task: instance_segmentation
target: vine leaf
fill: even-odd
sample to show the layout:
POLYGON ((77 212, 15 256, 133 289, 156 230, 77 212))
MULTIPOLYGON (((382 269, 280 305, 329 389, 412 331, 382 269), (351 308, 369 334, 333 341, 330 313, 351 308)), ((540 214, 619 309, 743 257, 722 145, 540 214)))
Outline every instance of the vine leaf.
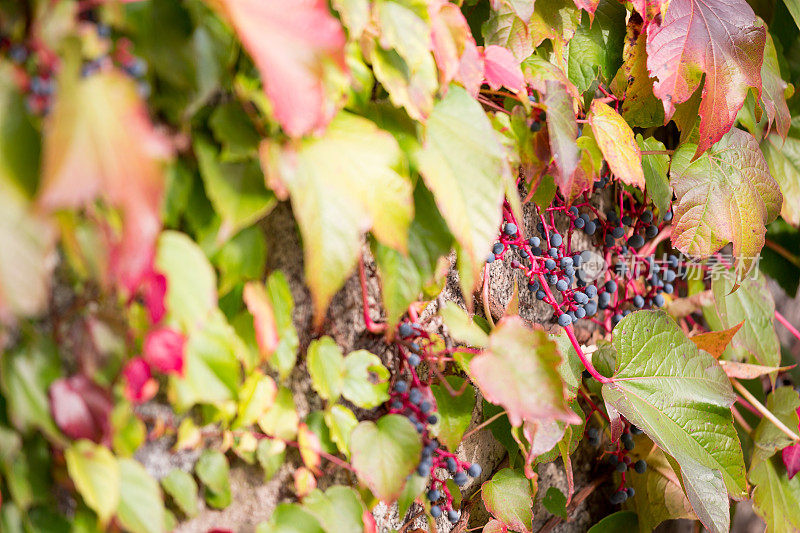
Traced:
POLYGON ((238 416, 233 425, 234 429, 250 426, 258 420, 273 404, 277 395, 277 387, 274 380, 269 376, 263 374, 261 370, 255 369, 245 380, 240 388, 238 396, 239 401, 238 408, 238 416))
POLYGON ((795 365, 780 367, 771 367, 738 362, 734 361, 720 360, 720 364, 727 375, 732 378, 747 379, 753 379, 762 376, 792 369, 795 365))
POLYGON ((717 361, 710 355, 699 350, 684 334, 678 325, 664 311, 637 311, 623 319, 614 329, 613 345, 617 352, 615 371, 611 382, 603 385, 602 393, 606 402, 633 424, 640 428, 662 449, 673 457, 681 467, 687 495, 706 527, 724 530, 725 524, 716 520, 708 524, 709 517, 728 518, 726 490, 734 499, 746 496, 746 486, 743 454, 733 423, 730 407, 735 398, 728 379, 717 361), (714 482, 718 473, 723 483, 714 482), (653 353, 661 354, 653 359, 653 353))
POLYGON ((330 431, 330 438, 336 445, 340 452, 349 457, 350 451, 350 432, 357 426, 358 421, 350 409, 342 405, 336 404, 328 407, 324 414, 324 420, 330 431))
POLYGON ((488 348, 470 361, 470 373, 475 383, 488 401, 506 408, 512 426, 520 426, 523 421, 546 420, 553 419, 575 424, 582 421, 567 405, 565 387, 558 371, 561 359, 557 346, 544 331, 528 329, 520 317, 510 316, 503 319, 490 336, 488 348), (536 396, 529 393, 533 390, 537 391, 536 396))
POLYGON ((105 527, 117 510, 120 499, 120 470, 118 462, 109 449, 101 445, 96 445, 87 440, 80 440, 73 443, 64 453, 69 476, 87 505, 96 512, 101 524, 105 527))
POLYGON ((231 490, 229 476, 229 467, 227 459, 223 453, 217 450, 205 449, 199 458, 195 466, 195 471, 198 477, 205 487, 205 498, 207 503, 218 510, 227 507, 231 502, 231 490))
POLYGON ((412 191, 410 180, 396 171, 400 164, 401 152, 396 140, 369 120, 342 111, 331 123, 323 136, 280 149, 266 140, 262 146, 261 157, 268 183, 282 200, 291 195, 293 211, 298 222, 303 240, 306 278, 312 293, 315 323, 320 325, 331 298, 341 287, 356 265, 363 231, 370 229, 378 240, 403 252, 407 249, 408 228, 413 215, 412 191))
POLYGON ((312 341, 307 350, 306 361, 312 385, 321 398, 330 402, 335 402, 340 396, 344 380, 344 358, 340 348, 332 338, 325 336, 320 339, 312 341))
POLYGON ((749 478, 754 486, 753 498, 754 508, 757 514, 765 520, 768 531, 782 531, 800 529, 800 508, 797 504, 800 499, 800 477, 789 478, 779 465, 776 457, 766 459, 754 459, 749 472, 749 478))
POLYGON ((110 418, 113 405, 113 401, 109 393, 82 374, 77 374, 67 378, 59 378, 50 385, 48 394, 50 403, 50 410, 57 426, 71 439, 87 439, 110 446, 113 432, 110 418))
POLYGON ((598 100, 593 100, 588 118, 593 133, 610 169, 622 182, 643 190, 646 184, 642 164, 642 155, 631 128, 628 124, 614 109, 598 100))
MULTIPOLYGON (((667 176, 671 158, 665 154, 642 154, 642 166, 648 197, 658 209, 659 217, 663 217, 669 210, 672 199, 673 192, 667 176)), ((636 134, 636 140, 641 150, 654 151, 665 151, 664 144, 652 137, 644 139, 641 134, 636 134)))
POLYGON ((496 90, 503 86, 515 92, 524 91, 524 80, 519 61, 513 55, 508 49, 495 45, 490 45, 485 47, 482 53, 484 64, 484 73, 486 81, 492 89, 496 90))
MULTIPOLYGON (((776 387, 767 397, 766 405, 767 409, 789 428, 798 428, 800 421, 798 414, 800 407, 800 395, 791 387, 776 387)), ((784 433, 773 423, 765 418, 761 418, 752 435, 753 441, 756 448, 755 454, 764 459, 771 457, 776 451, 784 449, 795 442, 784 433)))
POLYGON ((461 394, 454 395, 443 385, 431 385, 431 391, 436 401, 436 408, 439 420, 432 430, 439 440, 450 450, 454 452, 461 442, 464 433, 469 426, 476 401, 474 388, 468 385, 464 388, 465 380, 457 376, 446 376, 445 378, 451 389, 455 391, 462 391, 461 394))
POLYGON ((546 39, 552 40, 555 46, 563 46, 574 37, 581 20, 581 13, 571 0, 537 0, 536 7, 528 23, 528 28, 533 46, 537 47, 546 39))
POLYGON ((340 23, 329 12, 328 2, 321 0, 292 0, 288 2, 264 2, 257 0, 219 0, 219 4, 230 20, 260 73, 276 119, 290 136, 297 137, 324 129, 339 107, 340 102, 332 88, 333 70, 340 76, 346 71, 344 50, 346 39, 340 23))
POLYGON ((447 301, 441 309, 439 313, 451 336, 455 339, 468 345, 483 348, 488 344, 489 337, 472 319, 466 312, 453 302, 447 301))
POLYGON ((660 21, 655 19, 648 29, 647 44, 647 65, 651 76, 655 77, 654 94, 662 100, 667 120, 672 117, 676 105, 689 100, 706 74, 700 106, 699 141, 692 156, 696 157, 707 150, 730 130, 750 88, 754 87, 760 96, 762 87, 761 72, 766 32, 745 0, 733 0, 729 2, 721 0, 672 0, 660 21))
POLYGON ((711 331, 694 335, 690 339, 700 349, 704 350, 710 354, 716 359, 719 359, 731 341, 734 336, 741 328, 745 321, 744 320, 730 328, 720 331, 711 331))
POLYGON ((480 59, 480 55, 468 23, 459 7, 443 0, 436 0, 428 4, 428 10, 431 21, 431 35, 433 55, 439 70, 439 81, 444 87, 454 79, 461 82, 470 94, 477 94, 483 79, 483 65, 480 59))
POLYGON ((422 446, 419 436, 411 422, 407 418, 400 415, 391 414, 381 417, 377 422, 363 421, 353 430, 350 436, 351 463, 361 481, 366 484, 377 498, 385 502, 392 502, 400 495, 407 476, 413 471, 421 456, 422 446))
POLYGON ((295 403, 291 390, 285 387, 281 387, 278 391, 274 402, 267 412, 262 415, 257 423, 264 433, 282 440, 292 440, 296 436, 299 421, 295 403))
POLYGON ((743 322, 742 328, 732 339, 722 358, 735 361, 744 361, 768 367, 777 367, 780 363, 780 346, 774 326, 774 313, 775 305, 766 283, 764 276, 760 274, 754 280, 751 276, 742 281, 738 289, 733 292, 733 273, 729 272, 712 280, 712 289, 715 304, 704 307, 704 316, 714 330, 722 330, 743 322))
POLYGON ((180 510, 188 517, 194 517, 198 511, 198 490, 197 485, 192 475, 178 468, 173 468, 165 477, 161 479, 161 484, 165 492, 170 495, 172 499, 180 510))
MULTIPOLYGON (((446 96, 437 103, 426 124, 423 147, 417 154, 418 167, 427 186, 433 194, 438 208, 459 245, 468 271, 475 280, 483 265, 501 220, 501 211, 505 188, 504 176, 510 173, 505 153, 483 109, 464 89, 451 85, 446 96)), ((472 284, 462 287, 468 300, 472 293, 472 284)))
MULTIPOLYGON (((788 86, 787 82, 781 78, 780 68, 776 49, 771 34, 767 31, 761 74, 763 89, 761 93, 761 105, 767 117, 767 125, 774 123, 776 133, 785 140, 790 129, 791 115, 786 102, 785 92, 788 86)), ((760 114, 755 117, 760 120, 760 114)))
POLYGON ((514 531, 527 532, 532 531, 533 508, 533 493, 530 481, 520 472, 508 468, 504 468, 498 472, 489 480, 483 483, 481 490, 481 494, 485 507, 495 518, 514 531))
POLYGON ((294 503, 281 503, 275 509, 269 521, 258 525, 256 529, 256 533, 326 533, 314 515, 298 504, 294 503))
POLYGON ((761 143, 761 147, 769 167, 770 173, 779 184, 783 197, 783 203, 781 209, 781 216, 788 222, 796 227, 800 227, 800 139, 790 136, 783 140, 776 133, 770 133, 761 143))
POLYGON ((620 3, 612 0, 601 0, 593 17, 585 17, 569 42, 568 71, 569 78, 577 87, 581 93, 587 91, 592 82, 599 77, 606 82, 611 82, 622 63, 623 44, 625 39, 626 27, 625 23, 626 11, 620 3))
POLYGON ((365 509, 357 493, 353 488, 337 485, 329 488, 324 492, 318 489, 311 491, 303 500, 303 507, 309 512, 316 517, 327 533, 361 533, 366 530, 362 518, 365 509))
POLYGON ((298 448, 303 462, 310 471, 315 475, 321 475, 319 468, 321 464, 321 458, 320 453, 322 446, 319 438, 308 426, 304 421, 298 425, 298 434, 297 438, 298 448))
POLYGON ((575 177, 580 158, 579 148, 576 142, 578 135, 578 130, 573 107, 573 101, 568 92, 566 86, 557 81, 547 79, 545 83, 546 90, 544 101, 547 111, 546 119, 550 145, 553 161, 555 165, 555 182, 562 194, 570 198, 574 196, 573 191, 583 187, 575 182, 575 177))
POLYGON ((165 511, 161 491, 158 483, 137 460, 122 457, 119 461, 120 483, 120 496, 118 516, 121 525, 128 531, 135 533, 160 533, 165 531, 165 511))
POLYGON ((388 391, 390 374, 377 355, 365 350, 358 350, 350 353, 344 359, 344 370, 342 386, 342 395, 356 406, 367 409, 375 408, 389 399, 388 391))
POLYGON ((509 50, 517 60, 522 61, 531 56, 534 51, 534 47, 527 24, 510 8, 506 6, 500 6, 499 9, 493 9, 488 18, 481 26, 481 32, 485 45, 498 45, 509 50))
POLYGON ((782 459, 788 474, 789 479, 792 479, 800 469, 800 444, 794 444, 794 445, 787 447, 782 450, 782 459))
POLYGON ((162 161, 169 156, 171 148, 150 122, 144 103, 137 94, 135 84, 119 72, 102 73, 79 79, 76 65, 68 65, 63 70, 59 84, 58 97, 46 124, 41 187, 38 202, 46 212, 88 206, 99 198, 118 209, 122 216, 121 234, 111 237, 108 273, 111 281, 131 295, 152 268, 155 243, 162 225, 160 212, 164 186, 162 161))
POLYGON ((673 156, 669 175, 677 200, 672 237, 673 245, 682 252, 693 256, 706 257, 718 251, 728 242, 732 242, 736 263, 744 274, 750 270, 763 247, 767 224, 776 218, 781 207, 782 198, 778 184, 770 175, 767 164, 753 136, 739 129, 733 129, 701 157, 692 161, 696 146, 689 143, 682 145, 673 156))

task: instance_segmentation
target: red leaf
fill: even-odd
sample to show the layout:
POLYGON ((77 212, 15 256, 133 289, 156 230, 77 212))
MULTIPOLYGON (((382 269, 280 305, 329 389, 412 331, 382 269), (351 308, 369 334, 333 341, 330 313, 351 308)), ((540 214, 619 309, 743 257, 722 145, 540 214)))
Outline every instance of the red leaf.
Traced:
MULTIPOLYGON (((787 447, 782 450, 782 459, 787 470, 788 478, 791 479, 800 471, 800 443, 787 447)), ((800 407, 796 410, 799 417, 800 415, 800 407)), ((798 427, 800 431, 800 424, 798 427)))
POLYGON ((599 4, 599 0, 574 0, 575 6, 579 9, 583 9, 589 13, 590 21, 593 21, 594 14, 599 4))
POLYGON ((233 24, 244 46, 252 57, 261 75, 266 93, 272 104, 276 119, 291 137, 323 130, 343 102, 332 100, 323 74, 332 67, 346 72, 344 53, 346 38, 340 23, 329 13, 328 2, 324 0, 220 0, 233 24))
POLYGON ((49 116, 45 131, 42 184, 39 204, 47 211, 93 207, 95 200, 101 199, 119 210, 122 216, 122 227, 119 235, 108 227, 110 237, 109 280, 132 295, 152 267, 155 241, 161 228, 160 208, 164 185, 161 160, 169 156, 170 146, 151 124, 146 109, 131 80, 116 72, 106 72, 79 79, 68 69, 64 69, 53 113, 49 116))
POLYGON ((164 373, 174 373, 183 376, 185 357, 185 349, 186 339, 182 334, 173 330, 164 328, 151 331, 147 336, 144 342, 143 349, 143 355, 144 359, 150 366, 155 368, 164 373))
POLYGON ((512 53, 508 49, 495 45, 489 45, 482 52, 484 63, 484 74, 487 82, 492 89, 496 90, 503 86, 513 91, 520 91, 524 89, 524 78, 520 66, 520 62, 516 60, 512 53))
POLYGON ((468 23, 458 6, 443 0, 435 0, 428 4, 428 10, 431 21, 431 37, 433 54, 439 71, 440 85, 446 86, 454 79, 462 83, 469 92, 474 95, 479 91, 483 78, 483 64, 468 23))
POLYGON ((98 443, 110 444, 111 430, 110 416, 113 405, 111 395, 81 373, 67 378, 61 378, 53 382, 49 389, 49 397, 50 409, 56 424, 67 436, 73 439, 88 439, 98 443))
POLYGON ((705 72, 705 79, 699 111, 700 119, 699 140, 696 155, 702 153, 729 131, 750 87, 754 87, 761 96, 761 69, 765 39, 765 28, 758 25, 754 12, 745 0, 672 0, 662 21, 655 20, 648 28, 647 45, 647 65, 651 76, 655 77, 654 94, 662 100, 667 120, 672 117, 677 104, 687 101, 698 87, 705 72))
POLYGON ((123 379, 125 380, 125 395, 131 402, 138 403, 144 402, 152 398, 156 393, 158 389, 158 384, 152 377, 150 369, 142 357, 137 357, 130 360, 126 365, 122 372, 123 379))
POLYGON ((165 300, 167 285, 167 279, 163 274, 153 271, 146 277, 142 286, 142 290, 145 307, 147 308, 151 323, 156 324, 160 322, 166 313, 165 300))

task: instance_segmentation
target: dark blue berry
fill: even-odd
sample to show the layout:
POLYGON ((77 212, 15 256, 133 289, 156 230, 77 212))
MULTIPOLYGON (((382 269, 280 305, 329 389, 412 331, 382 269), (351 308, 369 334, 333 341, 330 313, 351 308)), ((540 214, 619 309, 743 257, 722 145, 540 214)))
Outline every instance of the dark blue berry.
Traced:
POLYGON ((585 291, 586 295, 590 298, 594 298, 597 294, 597 287, 594 285, 590 285, 588 286, 587 286, 585 291))
POLYGON ((639 460, 634 463, 634 469, 637 473, 642 474, 646 471, 647 467, 647 463, 643 460, 639 460))
POLYGON ((420 364, 421 360, 419 356, 415 354, 410 354, 408 357, 408 362, 411 367, 416 367, 420 364))
POLYGON ((489 254, 486 258, 486 263, 490 264, 494 262, 495 260, 495 255, 491 254, 489 254))
POLYGON ((615 227, 612 231, 612 234, 615 239, 618 239, 624 236, 624 230, 623 228, 618 226, 619 227, 615 227))
POLYGON ((653 219, 653 212, 648 209, 641 214, 640 219, 643 223, 649 224, 653 219))
POLYGON ((460 512, 453 510, 449 510, 447 513, 448 520, 452 523, 457 523, 460 518, 460 512))
POLYGON ((562 279, 557 281, 556 286, 557 290, 561 291, 562 292, 567 290, 568 289, 568 285, 566 281, 562 279))
POLYGON ((492 251, 494 254, 498 254, 502 253, 504 249, 504 245, 503 244, 498 242, 493 245, 492 251))
POLYGON ((663 306, 665 302, 664 297, 660 294, 658 294, 653 297, 653 301, 654 305, 658 307, 662 307, 663 306))
POLYGON ((575 318, 580 319, 584 318, 586 316, 586 312, 584 308, 580 307, 574 311, 575 318))
POLYGON ((654 225, 650 225, 646 227, 645 232, 645 236, 650 239, 654 238, 658 233, 658 227, 654 225))
POLYGON ((427 401, 422 401, 419 406, 420 410, 424 413, 427 413, 431 411, 432 407, 431 403, 430 402, 426 400, 427 401))
POLYGON ((574 217, 578 217, 579 213, 577 207, 573 206, 569 208, 569 213, 571 213, 574 217))
POLYGON ((400 380, 395 383, 395 390, 399 393, 405 393, 408 389, 408 384, 406 381, 400 380))
POLYGON ((614 280, 610 280, 606 282, 604 286, 606 290, 610 293, 612 293, 616 292, 617 288, 617 284, 614 280))
POLYGON ((670 270, 666 270, 663 274, 663 278, 665 282, 672 283, 676 278, 676 274, 674 271, 670 270))
POLYGON ((645 239, 639 234, 634 234, 627 241, 630 246, 637 249, 642 247, 645 243, 645 239))
POLYGON ((438 500, 441 496, 441 494, 438 490, 434 489, 432 489, 427 492, 427 497, 429 501, 434 502, 438 500))
POLYGON ((558 276, 556 274, 552 273, 547 275, 547 279, 549 284, 552 285, 556 284, 558 280, 558 276))
POLYGON ((626 226, 630 226, 632 223, 633 222, 631 217, 628 215, 624 215, 621 219, 621 223, 626 226))
POLYGON ((572 260, 574 267, 580 267, 582 263, 582 259, 580 255, 578 254, 574 254, 576 255, 572 256, 572 260))
POLYGON ((589 301, 584 307, 586 314, 587 317, 591 317, 595 315, 597 311, 597 303, 593 301, 589 301))
POLYGON ((552 259, 547 259, 544 264, 545 268, 545 269, 550 271, 556 268, 556 264, 554 260, 552 259))
POLYGON ((511 223, 506 223, 505 227, 504 228, 504 233, 510 236, 516 235, 517 231, 517 227, 515 224, 511 223))
POLYGON ((469 476, 474 478, 478 477, 481 473, 482 470, 480 465, 476 463, 472 463, 474 464, 471 464, 467 471, 467 472, 469 476))
POLYGON ((558 256, 558 249, 554 247, 551 247, 548 251, 548 255, 553 258, 557 258, 558 256))
POLYGON ((529 245, 533 247, 536 247, 540 246, 541 242, 539 238, 540 237, 531 237, 528 241, 529 245))
POLYGON ((665 283, 663 287, 664 292, 668 294, 672 294, 674 291, 674 287, 672 284, 668 283, 665 283))
POLYGON ((635 489, 632 487, 628 487, 626 490, 626 494, 627 498, 632 498, 635 494, 635 489))
POLYGON ((605 239, 605 245, 608 247, 610 247, 614 245, 614 238, 612 234, 606 234, 605 239))
POLYGON ((440 507, 437 505, 433 505, 430 510, 431 516, 434 518, 438 518, 442 515, 442 511, 440 507))
POLYGON ((599 306, 601 309, 605 309, 609 304, 611 300, 611 296, 609 292, 604 292, 599 295, 598 300, 599 306))
POLYGON ((423 397, 421 391, 418 389, 412 389, 409 394, 409 399, 413 404, 417 405, 421 402, 423 397))
POLYGON ((562 244, 563 240, 561 235, 557 233, 554 233, 550 235, 550 242, 551 246, 556 247, 560 246, 562 244))
POLYGON ((584 228, 586 223, 583 218, 577 218, 574 222, 574 226, 578 229, 580 229, 584 228))
POLYGON ((623 317, 621 314, 617 313, 612 316, 612 323, 615 325, 619 323, 622 319, 623 317))
POLYGON ((558 324, 563 327, 567 327, 568 326, 572 323, 572 319, 571 318, 568 314, 564 313, 558 317, 558 324))
POLYGON ((635 295, 633 299, 633 303, 635 307, 641 309, 644 305, 644 298, 640 295, 635 295))
POLYGON ((468 477, 466 473, 462 471, 458 471, 453 477, 453 481, 457 484, 455 485, 461 486, 465 485, 468 481, 468 477))
POLYGON ((563 268, 571 267, 573 264, 573 259, 570 257, 563 257, 560 261, 560 266, 563 268))
POLYGON ((590 221, 585 224, 584 231, 587 235, 593 235, 596 231, 596 224, 592 221, 590 221))
POLYGON ((446 461, 447 470, 452 474, 456 473, 457 469, 457 464, 454 458, 452 457, 448 457, 447 456, 446 461))
POLYGON ((546 298, 546 293, 545 291, 540 289, 536 292, 536 296, 537 300, 544 300, 545 296, 546 298))
POLYGON ((665 215, 664 213, 663 220, 666 222, 672 221, 673 215, 672 211, 668 211, 665 215))
POLYGON ((627 464, 623 462, 618 462, 616 466, 615 465, 615 470, 619 472, 626 472, 628 468, 627 464))

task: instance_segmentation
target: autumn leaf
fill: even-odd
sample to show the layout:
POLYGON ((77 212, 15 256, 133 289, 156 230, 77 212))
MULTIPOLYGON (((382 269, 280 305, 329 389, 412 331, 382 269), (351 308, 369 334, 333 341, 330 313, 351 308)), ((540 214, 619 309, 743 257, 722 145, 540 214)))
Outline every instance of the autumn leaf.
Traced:
POLYGON ((648 28, 647 45, 647 65, 651 76, 655 77, 654 94, 662 100, 667 120, 672 117, 676 105, 689 100, 705 75, 700 111, 699 141, 694 152, 695 157, 708 149, 729 131, 751 86, 761 95, 761 71, 766 29, 759 24, 752 9, 745 0, 732 0, 728 2, 721 0, 672 0, 660 21, 656 18, 648 28))
POLYGON ((562 360, 556 345, 543 330, 531 330, 527 328, 521 317, 505 317, 490 336, 487 350, 474 358, 470 364, 470 373, 486 399, 506 408, 511 425, 518 426, 524 421, 557 419, 573 424, 580 423, 580 418, 567 406, 564 386, 557 369, 562 360))
POLYGON ((546 118, 550 145, 555 168, 555 181, 561 193, 571 198, 574 187, 574 176, 580 160, 579 150, 576 141, 578 134, 577 124, 572 103, 573 101, 568 92, 566 86, 554 80, 545 81, 546 91, 544 102, 547 108, 546 118))
POLYGON ((524 80, 519 61, 515 59, 511 52, 501 46, 491 45, 485 48, 482 52, 484 64, 484 74, 487 82, 492 89, 496 90, 503 86, 515 92, 524 90, 524 80))
POLYGON ((769 173, 767 165, 755 139, 750 134, 734 128, 700 158, 693 160, 697 145, 684 144, 674 153, 670 170, 670 180, 677 198, 672 237, 673 245, 682 252, 693 256, 705 258, 718 251, 728 242, 732 242, 737 265, 741 266, 743 275, 749 271, 763 247, 767 224, 776 218, 783 202, 779 186, 769 173))
POLYGON ((340 23, 329 12, 328 2, 324 0, 213 0, 219 3, 236 30, 245 48, 252 57, 261 75, 265 91, 272 105, 276 119, 290 136, 297 137, 324 129, 344 101, 336 95, 335 84, 330 80, 335 76, 341 76, 346 71, 344 53, 346 39, 340 23))
MULTIPOLYGON (((761 69, 762 86, 761 99, 761 106, 767 117, 767 125, 774 124, 775 130, 782 139, 786 139, 790 128, 791 115, 786 102, 785 92, 788 86, 787 82, 782 79, 778 60, 778 56, 772 36, 768 32, 764 49, 764 57, 761 69)), ((758 113, 755 118, 761 119, 758 113)))
POLYGON ((591 105, 588 120, 598 144, 612 172, 624 183, 645 190, 645 179, 642 167, 642 155, 631 128, 619 114, 606 104, 594 99, 591 105))
POLYGON ((711 354, 715 359, 719 359, 735 334, 737 333, 744 323, 743 321, 728 329, 721 331, 713 331, 702 333, 695 335, 690 338, 699 348, 711 354))
POLYGON ((46 124, 44 147, 41 191, 38 202, 47 212, 65 209, 90 208, 98 198, 121 211, 122 217, 121 234, 111 237, 109 280, 131 293, 135 291, 146 274, 152 270, 155 242, 161 228, 160 209, 164 185, 161 160, 169 155, 170 149, 165 140, 155 130, 148 117, 146 109, 132 80, 115 71, 104 72, 80 79, 73 68, 65 68, 61 77, 55 106, 46 124))
POLYGON ((783 140, 777 133, 770 133, 761 143, 761 147, 769 167, 771 174, 779 184, 783 195, 783 204, 781 208, 781 216, 788 222, 796 227, 800 226, 800 139, 791 135, 783 140))
POLYGON ((431 38, 433 55, 439 71, 439 83, 444 87, 454 79, 458 81, 473 95, 477 94, 483 79, 483 63, 468 23, 459 7, 443 0, 437 0, 428 3, 428 11, 431 22, 431 38))

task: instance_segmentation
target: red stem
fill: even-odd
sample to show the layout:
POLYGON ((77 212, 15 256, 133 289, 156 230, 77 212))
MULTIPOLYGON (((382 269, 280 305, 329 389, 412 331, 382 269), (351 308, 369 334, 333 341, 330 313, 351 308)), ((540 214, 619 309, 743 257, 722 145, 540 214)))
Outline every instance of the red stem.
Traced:
POLYGON ((797 330, 781 313, 776 310, 774 314, 776 319, 785 327, 786 327, 793 336, 799 340, 800 340, 800 331, 797 330))

